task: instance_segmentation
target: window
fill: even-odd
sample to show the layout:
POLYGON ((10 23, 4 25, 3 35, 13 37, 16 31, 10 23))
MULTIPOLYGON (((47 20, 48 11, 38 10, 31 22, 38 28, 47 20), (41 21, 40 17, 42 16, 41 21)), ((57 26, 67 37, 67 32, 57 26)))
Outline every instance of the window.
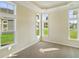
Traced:
POLYGON ((12 44, 15 42, 15 30, 16 32, 15 27, 15 21, 16 21, 15 17, 14 17, 16 13, 15 12, 15 5, 7 2, 2 2, 1 0, 0 5, 0 13, 1 15, 4 14, 3 16, 0 16, 0 45, 1 47, 4 46, 12 44), (6 16, 5 17, 5 15, 6 15, 6 16), (11 16, 10 17, 10 15, 11 15, 11 16), (13 16, 13 17, 12 18, 12 16, 13 16))
POLYGON ((70 40, 74 40, 78 39, 78 9, 73 9, 69 10, 69 14, 68 12, 69 18, 69 34, 70 40))
POLYGON ((41 36, 48 36, 48 14, 47 13, 44 13, 36 15, 36 19, 35 26, 36 24, 35 28, 36 26, 35 30, 36 36, 40 37, 41 36), (41 15, 41 16, 40 17, 40 15, 41 15), (41 18, 41 19, 40 20, 40 18, 41 18))
POLYGON ((14 14, 14 12, 15 6, 12 4, 5 2, 0 1, 0 13, 3 13, 14 14))
POLYGON ((45 36, 48 36, 48 14, 47 13, 43 13, 42 16, 42 21, 44 26, 43 27, 43 32, 45 36))
POLYGON ((40 32, 39 31, 40 28, 39 27, 40 22, 39 17, 39 15, 36 15, 36 27, 35 32, 38 37, 40 32))

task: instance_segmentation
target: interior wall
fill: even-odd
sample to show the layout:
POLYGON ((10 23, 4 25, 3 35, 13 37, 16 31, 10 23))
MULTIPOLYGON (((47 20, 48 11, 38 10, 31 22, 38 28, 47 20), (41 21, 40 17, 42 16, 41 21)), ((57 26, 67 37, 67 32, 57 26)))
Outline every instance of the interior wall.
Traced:
POLYGON ((77 40, 69 40, 68 36, 69 38, 68 33, 68 5, 64 5, 66 6, 62 6, 57 8, 53 8, 52 11, 51 11, 47 14, 49 15, 48 18, 49 32, 49 34, 48 39, 44 39, 44 40, 49 42, 61 44, 70 46, 79 48, 79 41, 77 40))
POLYGON ((10 46, 5 47, 0 49, 0 57, 3 57, 8 56, 8 55, 16 52, 28 47, 38 42, 39 41, 36 37, 35 34, 35 30, 34 32, 35 28, 35 16, 37 12, 36 12, 21 5, 17 4, 16 5, 16 41, 15 39, 16 44, 13 45, 11 49, 12 50, 8 50, 8 47, 10 46))

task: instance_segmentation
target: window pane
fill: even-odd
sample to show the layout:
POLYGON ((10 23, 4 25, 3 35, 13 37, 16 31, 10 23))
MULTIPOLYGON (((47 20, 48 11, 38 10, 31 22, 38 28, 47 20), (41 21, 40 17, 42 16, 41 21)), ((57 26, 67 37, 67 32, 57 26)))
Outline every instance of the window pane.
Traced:
POLYGON ((47 13, 43 13, 42 16, 42 21, 44 25, 43 30, 43 32, 45 36, 48 36, 48 14, 47 13))
POLYGON ((8 16, 7 14, 9 14, 9 15, 12 14, 11 16, 13 15, 14 16, 15 13, 14 12, 15 11, 15 5, 12 4, 4 1, 0 1, 0 13, 4 13, 5 15, 3 15, 3 17, 1 17, 1 19, 0 19, 0 38, 2 38, 0 39, 0 44, 1 46, 6 46, 6 45, 9 45, 14 43, 14 39, 15 39, 15 26, 14 26, 15 25, 15 20, 14 19, 15 19, 15 17, 13 18, 9 16, 9 17, 5 17, 6 14, 8 16), (5 18, 3 18, 4 16, 5 18))
POLYGON ((39 22, 36 22, 36 34, 38 37, 39 33, 39 22))
POLYGON ((14 20, 12 20, 2 19, 2 28, 1 41, 1 46, 9 45, 10 44, 14 43, 14 20))
POLYGON ((5 2, 0 1, 0 8, 7 8, 7 3, 5 2))
POLYGON ((36 15, 36 20, 39 20, 39 15, 36 15))
POLYGON ((15 30, 14 27, 14 20, 8 20, 8 30, 9 32, 13 32, 15 30))
POLYGON ((48 14, 47 13, 43 13, 42 16, 43 21, 44 21, 48 20, 48 14))
POLYGON ((70 23, 70 38, 73 39, 77 39, 77 21, 74 21, 70 23))
POLYGON ((78 16, 78 11, 76 10, 70 10, 68 14, 69 14, 69 19, 76 19, 78 16))
POLYGON ((8 4, 7 8, 8 10, 9 15, 10 14, 14 14, 14 5, 8 4))
POLYGON ((74 10, 70 10, 71 13, 73 11, 73 13, 69 14, 69 27, 70 39, 73 40, 77 39, 78 37, 77 38, 78 34, 78 30, 77 32, 78 29, 77 26, 78 22, 77 24, 78 19, 77 15, 78 17, 78 10, 74 10), (70 17, 71 16, 73 17, 70 17))
POLYGON ((48 22, 44 22, 44 35, 48 35, 48 22))
POLYGON ((0 2, 0 12, 5 13, 14 14, 14 10, 15 6, 9 3, 5 2, 0 2))
POLYGON ((3 32, 1 36, 1 46, 9 45, 10 44, 14 43, 14 33, 8 32, 3 32))
POLYGON ((40 32, 39 31, 40 27, 39 29, 40 24, 39 26, 40 22, 39 15, 36 15, 36 19, 35 28, 35 33, 38 37, 40 32))
POLYGON ((0 47, 1 45, 1 18, 0 20, 0 47))

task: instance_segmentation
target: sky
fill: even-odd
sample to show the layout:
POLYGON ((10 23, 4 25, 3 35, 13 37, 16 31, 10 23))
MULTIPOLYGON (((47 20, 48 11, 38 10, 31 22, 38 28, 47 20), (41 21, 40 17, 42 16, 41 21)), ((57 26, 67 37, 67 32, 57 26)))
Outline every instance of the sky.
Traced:
POLYGON ((46 20, 46 17, 48 17, 48 15, 49 14, 46 13, 42 14, 43 20, 46 20))
POLYGON ((0 8, 7 8, 13 10, 14 8, 14 6, 9 3, 1 1, 0 2, 0 8))

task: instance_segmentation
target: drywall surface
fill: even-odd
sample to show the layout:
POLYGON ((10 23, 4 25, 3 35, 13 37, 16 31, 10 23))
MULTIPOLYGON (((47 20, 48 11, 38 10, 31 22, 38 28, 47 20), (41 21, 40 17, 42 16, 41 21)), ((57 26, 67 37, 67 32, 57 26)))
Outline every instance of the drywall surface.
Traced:
POLYGON ((68 31, 68 6, 66 5, 67 6, 62 6, 57 8, 51 9, 53 10, 48 13, 48 16, 49 14, 48 19, 49 33, 48 39, 43 39, 46 41, 56 43, 70 46, 79 48, 79 40, 69 40, 68 31))
POLYGON ((17 4, 16 5, 16 37, 15 41, 16 43, 12 46, 11 50, 7 50, 9 49, 7 48, 11 46, 8 46, 0 49, 0 57, 7 57, 8 55, 16 52, 28 47, 38 42, 39 41, 35 35, 35 30, 34 32, 35 28, 35 16, 37 12, 36 12, 21 5, 17 4))

